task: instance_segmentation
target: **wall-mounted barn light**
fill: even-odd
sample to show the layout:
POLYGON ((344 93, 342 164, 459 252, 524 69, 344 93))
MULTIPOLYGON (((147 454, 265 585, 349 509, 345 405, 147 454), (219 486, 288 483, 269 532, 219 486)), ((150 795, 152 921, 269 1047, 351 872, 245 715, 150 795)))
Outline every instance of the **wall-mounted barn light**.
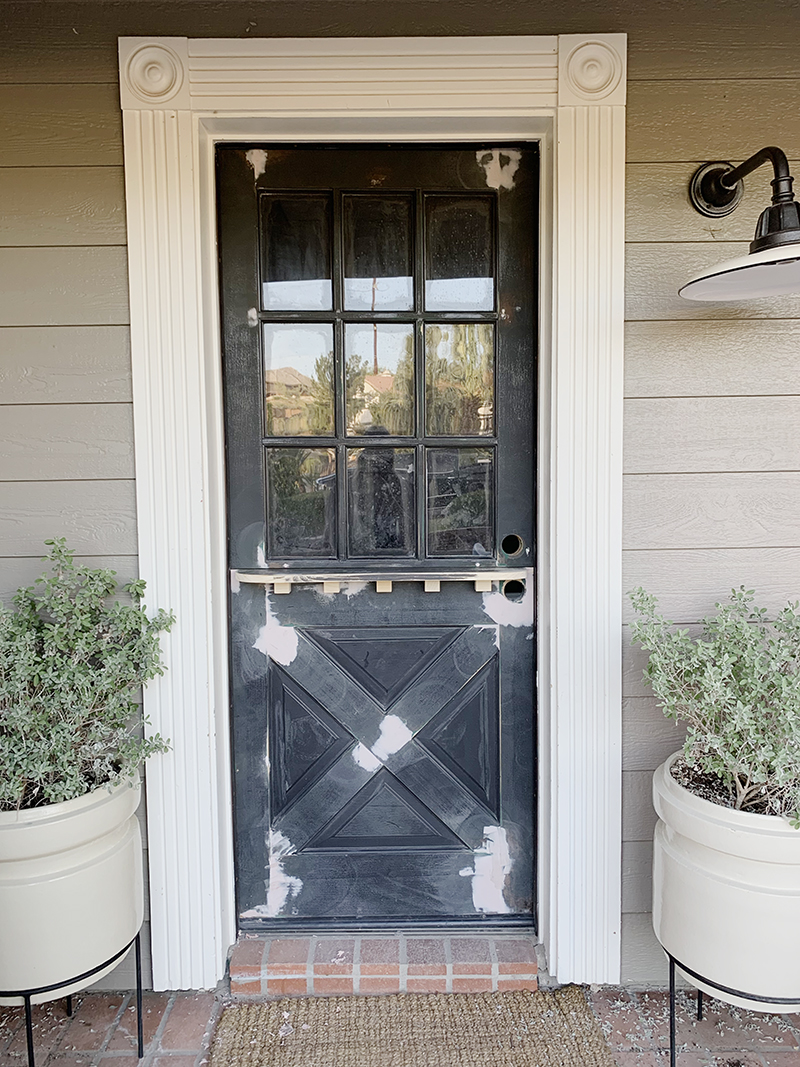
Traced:
POLYGON ((738 205, 743 193, 743 178, 764 163, 771 162, 774 169, 772 204, 760 214, 749 254, 722 263, 695 276, 678 291, 683 298, 700 301, 732 301, 800 292, 800 205, 795 200, 792 190, 793 181, 785 154, 778 148, 770 146, 762 149, 737 167, 725 162, 708 163, 697 169, 690 182, 689 199, 698 212, 714 219, 730 214, 738 205))

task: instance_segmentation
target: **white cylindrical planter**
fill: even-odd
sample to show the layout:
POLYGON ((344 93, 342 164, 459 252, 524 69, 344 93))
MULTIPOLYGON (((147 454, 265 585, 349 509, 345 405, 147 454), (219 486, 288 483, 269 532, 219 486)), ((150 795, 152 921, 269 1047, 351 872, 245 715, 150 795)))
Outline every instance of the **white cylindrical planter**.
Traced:
POLYGON ((676 782, 669 769, 679 754, 674 754, 654 774, 653 797, 659 820, 655 829, 653 871, 653 924, 658 941, 677 962, 711 982, 746 995, 739 998, 687 974, 691 984, 722 1000, 757 1010, 783 1012, 797 1010, 775 1001, 751 1001, 748 997, 797 999, 800 1004, 800 833, 781 817, 742 812, 712 803, 691 793, 676 782))
MULTIPOLYGON (((33 1003, 55 999, 88 986, 115 966, 118 960, 83 982, 71 979, 105 963, 134 939, 143 921, 143 884, 141 835, 136 814, 141 788, 123 784, 109 790, 103 788, 71 801, 17 812, 0 812, 0 990, 17 991, 66 982, 53 992, 32 996, 33 1003)), ((8 998, 0 1003, 22 1003, 21 998, 8 998)))

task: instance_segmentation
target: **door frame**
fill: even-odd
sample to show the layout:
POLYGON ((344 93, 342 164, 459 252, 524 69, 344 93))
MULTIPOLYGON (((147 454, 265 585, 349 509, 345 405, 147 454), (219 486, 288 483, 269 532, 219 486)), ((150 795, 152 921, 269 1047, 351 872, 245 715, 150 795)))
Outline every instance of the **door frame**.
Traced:
POLYGON ((227 949, 235 938, 227 646, 227 588, 219 320, 215 241, 214 146, 224 141, 409 142, 537 140, 541 151, 540 216, 538 522, 539 912, 549 971, 561 981, 616 983, 620 978, 622 398, 626 34, 533 37, 290 39, 121 38, 119 44, 127 209, 139 567, 153 602, 173 608, 179 621, 164 643, 168 673, 148 687, 144 698, 152 729, 172 738, 172 753, 152 761, 147 772, 148 843, 154 988, 210 988, 223 976, 227 949))

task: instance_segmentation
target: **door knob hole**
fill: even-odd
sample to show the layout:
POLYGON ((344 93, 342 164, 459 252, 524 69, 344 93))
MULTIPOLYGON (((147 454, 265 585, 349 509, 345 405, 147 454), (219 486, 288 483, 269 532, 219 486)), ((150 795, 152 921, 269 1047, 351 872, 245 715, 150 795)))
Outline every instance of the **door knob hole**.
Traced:
POLYGON ((503 583, 502 592, 505 598, 513 602, 519 602, 524 598, 525 592, 525 582, 521 580, 513 579, 503 583))
POLYGON ((524 543, 521 537, 515 533, 505 535, 501 542, 501 549, 505 555, 511 557, 519 555, 523 551, 524 543))

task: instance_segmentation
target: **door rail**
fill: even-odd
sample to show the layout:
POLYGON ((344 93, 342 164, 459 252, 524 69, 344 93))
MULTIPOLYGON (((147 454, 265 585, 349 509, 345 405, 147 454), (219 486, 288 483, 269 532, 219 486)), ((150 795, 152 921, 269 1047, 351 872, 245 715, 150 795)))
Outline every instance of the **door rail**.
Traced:
POLYGON ((473 582, 477 593, 491 591, 493 583, 524 582, 528 576, 526 569, 503 569, 477 571, 473 570, 432 572, 428 571, 396 571, 381 573, 361 571, 338 573, 288 573, 278 574, 274 572, 232 569, 230 573, 232 583, 259 584, 272 587, 275 594, 289 594, 293 585, 322 584, 324 593, 339 593, 342 585, 352 582, 374 583, 377 593, 391 593, 394 582, 423 582, 425 592, 440 592, 442 582, 473 582))

